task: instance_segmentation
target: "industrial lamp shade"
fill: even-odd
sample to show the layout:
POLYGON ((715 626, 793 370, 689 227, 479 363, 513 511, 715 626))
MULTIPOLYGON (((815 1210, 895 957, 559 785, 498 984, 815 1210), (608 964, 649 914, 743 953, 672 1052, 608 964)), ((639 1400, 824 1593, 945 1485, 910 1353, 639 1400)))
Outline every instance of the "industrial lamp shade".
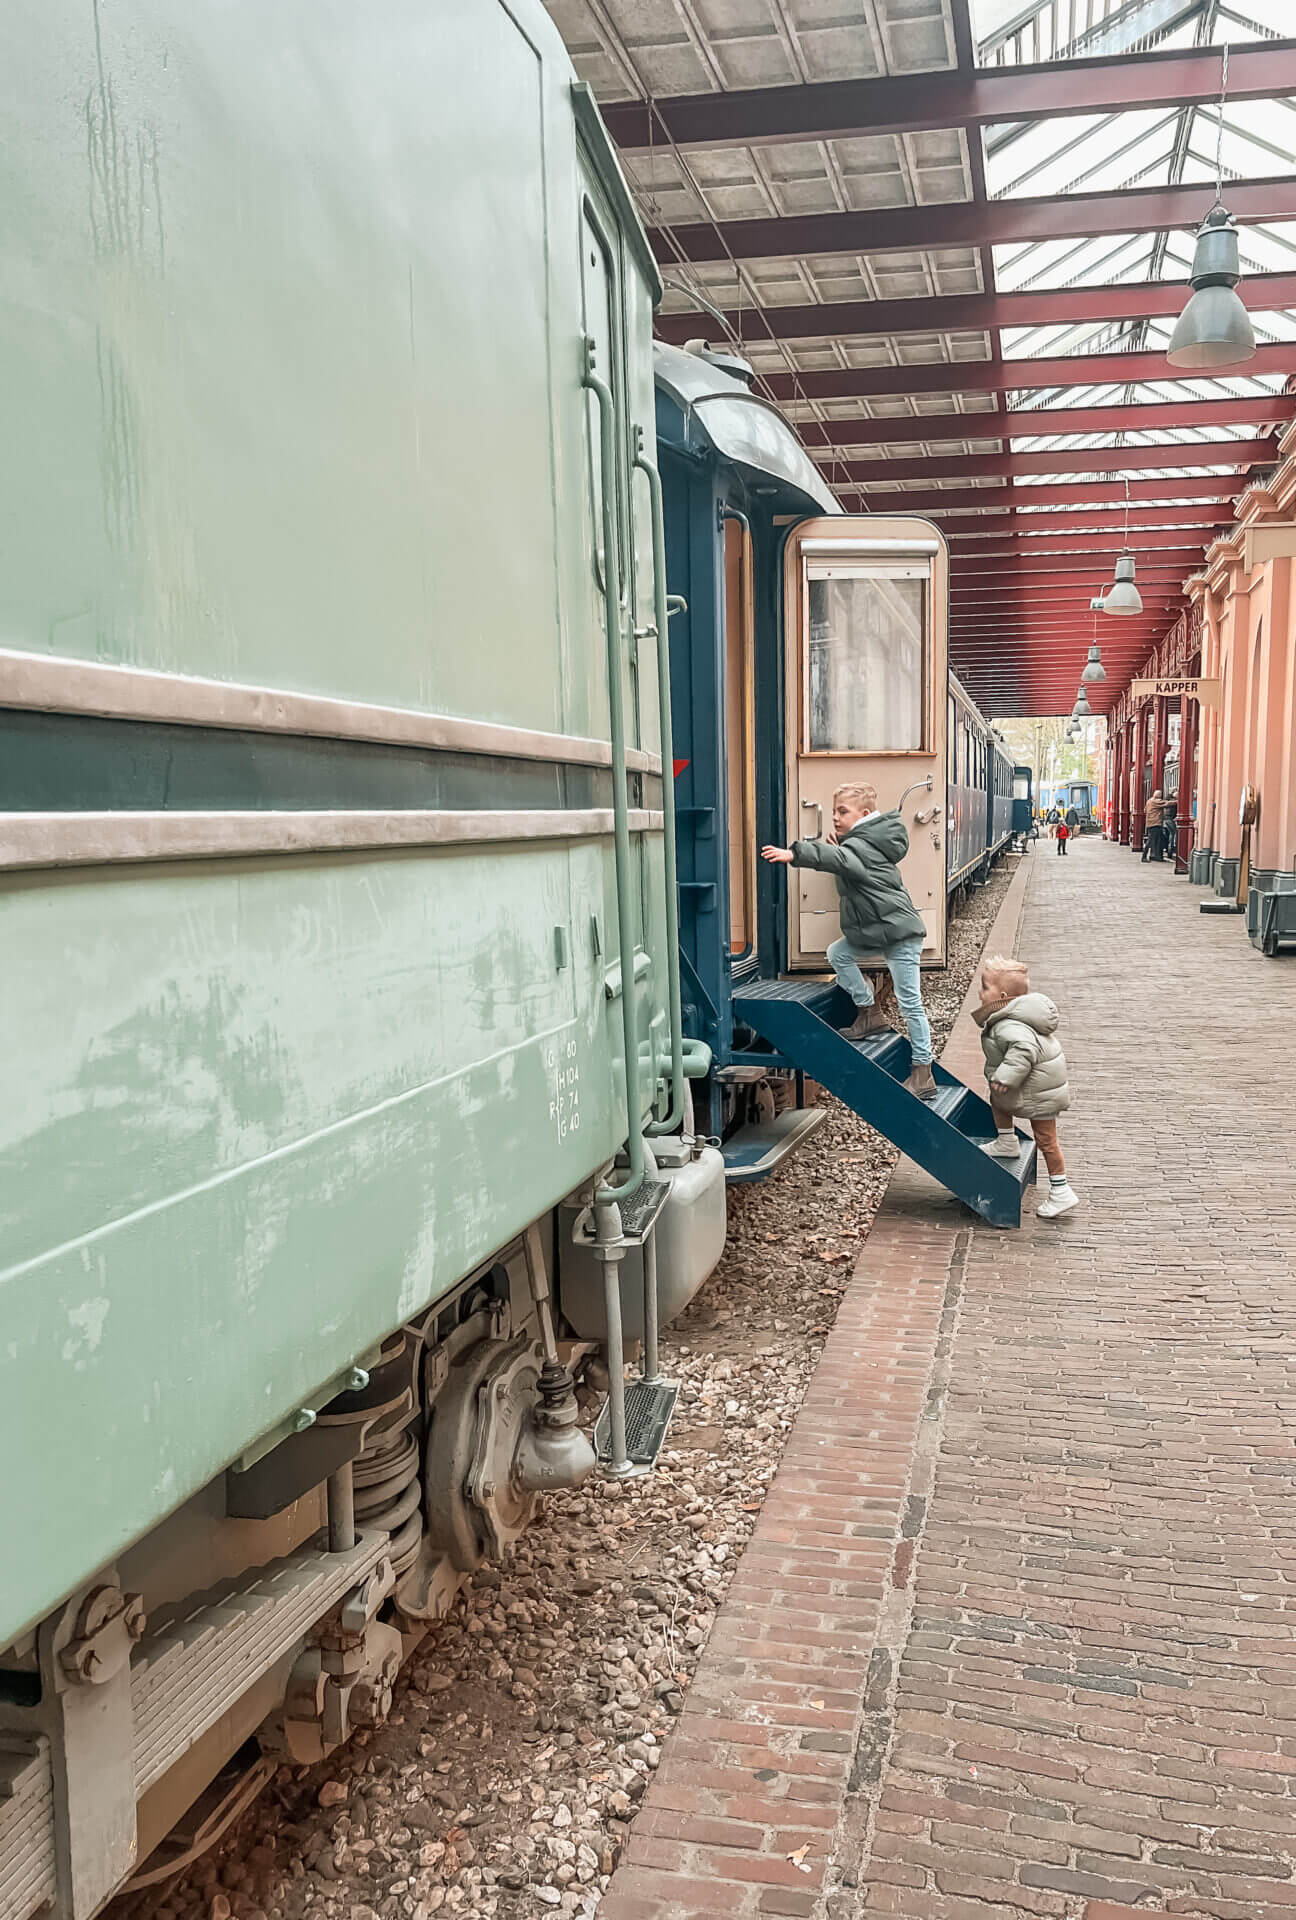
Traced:
POLYGON ((1095 684, 1105 680, 1106 672, 1101 660, 1100 646, 1094 641, 1089 650, 1088 659, 1081 676, 1082 683, 1095 684))
POLYGON ((1135 562, 1132 554, 1122 554, 1116 562, 1114 584, 1105 594, 1102 611, 1110 615, 1126 617, 1140 614, 1144 610, 1141 597, 1135 584, 1135 562))
POLYGON ((1249 316, 1235 289, 1241 277, 1237 229, 1226 209, 1219 203, 1208 213, 1197 233, 1191 276, 1193 292, 1174 329, 1166 359, 1175 367, 1191 370, 1212 370, 1244 363, 1255 355, 1256 343, 1249 316))
POLYGON ((1085 689, 1082 685, 1079 691, 1074 711, 1076 717, 1081 720, 1091 717, 1092 712, 1085 689))

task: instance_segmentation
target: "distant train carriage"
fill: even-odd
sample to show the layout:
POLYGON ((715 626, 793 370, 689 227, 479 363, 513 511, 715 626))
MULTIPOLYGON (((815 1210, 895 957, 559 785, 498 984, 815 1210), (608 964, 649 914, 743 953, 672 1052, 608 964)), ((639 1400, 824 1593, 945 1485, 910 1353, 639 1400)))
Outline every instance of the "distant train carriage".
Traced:
POLYGON ((1013 835, 1013 767, 1005 741, 984 719, 953 673, 949 674, 946 783, 947 805, 947 886, 951 895, 983 879, 996 858, 1006 849, 1013 835))
POLYGON ((1033 797, 1032 793, 1033 769, 1028 765, 1017 764, 1012 767, 1012 803, 1011 824, 1014 838, 1022 842, 1033 833, 1035 826, 1033 797))
POLYGON ((1039 792, 1039 804, 1041 813, 1046 816, 1053 807, 1065 814, 1070 808, 1076 811, 1080 832, 1094 831, 1098 823, 1098 789, 1096 783, 1086 780, 1061 780, 1042 783, 1039 792))
POLYGON ((668 578, 677 599, 671 634, 685 1024, 714 1050, 714 1069, 697 1090, 707 1131, 722 1136, 731 1179, 766 1172, 823 1112, 775 1111, 792 1090, 780 1080, 788 1062, 770 1050, 753 1026, 752 995, 824 974, 827 947, 840 931, 832 877, 809 869, 774 871, 756 858, 760 843, 823 835, 830 828, 832 790, 850 780, 875 784, 881 809, 900 807, 911 839, 903 875, 926 925, 923 965, 945 964, 947 900, 984 874, 1012 839, 1012 766, 1006 747, 948 671, 946 543, 932 524, 912 518, 845 517, 778 411, 753 392, 745 363, 697 344, 690 350, 656 346, 658 451, 665 495, 668 578))
MULTIPOLYGON (((725 1238, 720 1156, 681 1132, 686 1057, 674 981, 665 590, 654 465, 650 321, 658 275, 607 137, 540 0, 391 4, 168 7, 50 0, 5 35, 10 297, 0 312, 6 391, 4 649, 0 651, 0 904, 7 948, 0 1423, 9 1460, 0 1569, 0 1916, 88 1920, 185 1817, 143 1875, 166 1875, 228 1822, 280 1756, 309 1764, 387 1714, 396 1666, 475 1566, 509 1548, 544 1489, 575 1484, 594 1468, 566 1362, 603 1345, 613 1388, 601 1440, 608 1471, 624 1474, 617 1267, 650 1353, 656 1232, 676 1298, 713 1266, 725 1238)), ((644 1453, 659 1443, 670 1391, 646 1379, 638 1397, 644 1453)))

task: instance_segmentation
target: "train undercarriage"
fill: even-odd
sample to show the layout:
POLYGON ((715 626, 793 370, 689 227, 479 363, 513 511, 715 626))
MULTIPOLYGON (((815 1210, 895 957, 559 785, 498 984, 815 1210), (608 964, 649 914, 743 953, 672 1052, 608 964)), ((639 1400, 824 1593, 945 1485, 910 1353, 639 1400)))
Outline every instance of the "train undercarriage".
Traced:
MULTIPOLYGON (((552 1289, 556 1238, 591 1229, 576 1195, 418 1318, 394 1330, 324 1406, 298 1415, 294 1430, 244 1457, 0 1658, 0 1916, 20 1920, 47 1906, 64 1920, 88 1920, 113 1894, 166 1880, 215 1843, 282 1761, 312 1765, 387 1717, 399 1668, 478 1566, 507 1555, 545 1492, 581 1485, 600 1465, 578 1418, 573 1374, 592 1360, 623 1378, 622 1330, 590 1325, 588 1300, 577 1313, 584 1336, 557 1311, 552 1289)), ((627 1218, 626 1232, 604 1246, 613 1275, 632 1250, 640 1253, 624 1315, 636 1337, 655 1316, 655 1266, 627 1218), (648 1265, 654 1297, 636 1320, 633 1299, 648 1265)), ((697 1285, 723 1249, 723 1181, 715 1154, 698 1146, 684 1161, 705 1163, 709 1225, 685 1209, 706 1243, 691 1272, 697 1285)))

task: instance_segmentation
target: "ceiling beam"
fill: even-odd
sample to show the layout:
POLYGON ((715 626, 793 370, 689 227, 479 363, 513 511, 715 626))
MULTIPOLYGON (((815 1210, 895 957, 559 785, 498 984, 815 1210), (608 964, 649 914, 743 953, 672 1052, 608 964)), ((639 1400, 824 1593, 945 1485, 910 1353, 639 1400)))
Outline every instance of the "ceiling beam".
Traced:
MULTIPOLYGON (((1036 198, 1002 198, 981 204, 970 200, 672 225, 668 230, 650 229, 649 239, 660 263, 673 267, 682 258, 694 264, 845 253, 882 254, 894 250, 930 250, 1038 243, 1048 241, 1196 229, 1214 202, 1214 183, 1135 187, 1096 193, 1066 193, 1036 198)), ((1296 175, 1229 181, 1228 208, 1241 223, 1280 221, 1296 217, 1296 175)))
MULTIPOLYGON (((1094 579, 1077 580, 1071 575, 1039 576, 1034 583, 1025 575, 983 576, 979 582, 961 581, 957 583, 956 607, 950 616, 955 627, 964 619, 985 609, 985 603, 992 602, 994 607, 1010 604, 1028 610, 1047 612, 1057 604, 1060 592, 1075 596, 1072 609, 1086 616, 1090 616, 1089 601, 1110 583, 1112 570, 1109 566, 1094 579), (1051 579, 1060 579, 1067 584, 1054 590, 1048 585, 1051 579)), ((1153 579, 1140 578, 1140 591, 1159 601, 1180 598, 1183 575, 1181 571, 1177 577, 1159 576, 1153 579)))
MULTIPOLYGON (((974 640, 951 636, 951 645, 969 663, 1001 665, 1005 670, 1019 670, 1025 656, 1029 667, 1029 648, 1022 644, 1033 637, 1047 644, 1047 651, 1058 653, 1060 664, 1050 661, 1048 670, 1074 693, 1080 681, 1080 672, 1087 657, 1089 634, 1077 630, 1028 628, 1009 628, 1004 635, 1005 651, 978 651, 974 640)), ((1129 622, 1138 631, 1131 637, 1130 650, 1118 660, 1108 651, 1107 670, 1113 682, 1137 670, 1162 632, 1174 622, 1175 613, 1166 611, 1145 622, 1129 622)))
MULTIPOLYGON (((936 517, 969 526, 979 523, 976 516, 1024 508, 1100 505, 1124 508, 1123 481, 1104 479, 1017 487, 1010 482, 992 487, 959 486, 923 492, 918 490, 883 493, 870 489, 867 495, 868 511, 880 515, 936 517)), ((1129 483, 1130 500, 1216 500, 1232 502, 1246 483, 1240 474, 1212 476, 1173 475, 1152 480, 1132 479, 1129 483)), ((843 485, 838 492, 863 494, 864 490, 843 485)))
MULTIPOLYGON (((976 332, 996 328, 1023 328, 1178 316, 1188 294, 1187 282, 1159 281, 1032 290, 1012 293, 996 292, 864 301, 822 302, 810 305, 761 308, 760 320, 771 338, 780 340, 888 336, 913 332, 976 332)), ((1296 306, 1296 274, 1250 274, 1237 289, 1250 311, 1280 310, 1296 306)), ((658 314, 655 329, 662 339, 683 346, 700 330, 696 312, 658 314)), ((752 312, 725 315, 735 344, 751 333, 752 312)))
MULTIPOLYGON (((974 612, 980 600, 994 598, 997 604, 1006 594, 1023 605, 1049 605, 1056 602, 1059 593, 1074 593, 1083 599, 1080 612, 1089 612, 1089 601, 1112 584, 1112 562, 1088 572, 1073 572, 1070 562, 1065 573, 1051 566, 1042 572, 1007 572, 958 579, 950 619, 955 625, 966 612, 974 612)), ((1139 590, 1177 598, 1188 575, 1177 566, 1152 574, 1139 569, 1139 590)))
MULTIPOLYGON (((970 647, 1007 648, 1014 656, 1021 651, 1022 635, 1047 632, 1067 637, 1087 649, 1093 638, 1091 627, 1092 616, 1086 609, 1082 617, 1050 619, 1034 611, 1006 607, 1002 612, 1002 625, 996 628, 992 619, 975 626, 951 629, 950 637, 953 644, 970 647)), ((1121 620, 1121 624, 1129 630, 1124 638, 1109 645, 1102 632, 1097 636, 1104 649, 1104 658, 1108 671, 1118 671, 1123 662, 1121 648, 1137 648, 1149 624, 1158 628, 1173 622, 1183 603, 1158 601, 1148 604, 1143 615, 1121 620)), ((1136 652, 1136 663, 1146 655, 1136 652)))
MULTIPOLYGON (((1111 578, 1117 549, 1108 548, 1092 561, 1081 554, 1062 555, 1054 564, 1045 564, 1045 555, 1027 553, 1016 556, 1010 565, 997 565, 992 571, 994 579, 1019 594, 1046 593, 1053 579, 1060 584, 1081 586, 1096 582, 1100 585, 1111 578)), ((1177 556, 1161 558, 1144 554, 1139 561, 1139 578, 1158 588, 1179 589, 1187 576, 1177 556)), ((984 575, 955 570, 954 579, 958 589, 952 615, 957 616, 962 600, 986 590, 984 575)))
MULTIPOLYGON (((1057 603, 1057 595, 1052 602, 1038 596, 1016 596, 1005 586, 990 596, 982 596, 978 602, 966 601, 964 614, 951 623, 951 633, 990 631, 983 625, 985 619, 1010 618, 1022 621, 1037 621, 1050 618, 1057 603)), ((1070 607, 1062 613, 1057 623, 1074 626, 1077 632, 1083 631, 1088 641, 1091 622, 1096 617, 1088 605, 1096 590, 1087 585, 1065 590, 1072 596, 1070 607)), ((1147 607, 1152 611, 1178 604, 1181 597, 1177 588, 1172 589, 1168 584, 1159 586, 1144 582, 1140 589, 1141 595, 1145 588, 1148 594, 1147 607)))
MULTIPOLYGON (((1045 574, 1059 570, 1059 563, 1044 552, 1018 552, 1010 555, 992 556, 953 556, 950 562, 951 581, 954 586, 977 575, 992 572, 1000 579, 1033 572, 1045 574)), ((1148 565, 1180 582, 1189 574, 1190 564, 1201 552, 1200 545, 1187 544, 1181 547, 1160 549, 1146 557, 1148 565)), ((1064 556, 1060 564, 1075 573, 1110 573, 1119 548, 1113 544, 1092 549, 1080 549, 1064 556), (1093 558, 1087 561, 1083 555, 1092 551, 1093 558)))
MULTIPOLYGON (((950 594, 965 580, 971 580, 975 574, 993 574, 997 580, 1012 580, 1018 570, 1050 571, 1050 557, 1044 553, 978 553, 972 558, 956 555, 950 562, 950 594)), ((1162 568, 1182 567, 1178 580, 1184 580, 1203 551, 1199 547, 1158 547, 1151 558, 1162 568)), ((1092 564, 1110 571, 1116 562, 1116 555, 1126 550, 1113 544, 1112 547, 1076 547, 1063 555, 1064 563, 1078 561, 1084 553, 1092 553, 1092 564)))
MULTIPOLYGON (((771 369, 761 379, 776 400, 870 398, 936 393, 993 393, 1094 385, 1201 379, 1171 366, 1162 352, 1130 352, 1005 360, 1000 364, 985 360, 853 368, 806 369, 795 374, 771 369)), ((1245 369, 1248 375, 1296 376, 1296 343, 1261 344, 1245 369)))
POLYGON ((1148 556, 1184 555, 1186 573, 1193 555, 1202 556, 1206 543, 1204 539, 1189 543, 1183 535, 1157 542, 1154 536, 1130 534, 1128 543, 1120 536, 1108 536, 1080 533, 1073 535, 1061 535, 1027 546, 996 542, 979 546, 971 552, 958 552, 951 557, 951 576, 957 582, 973 565, 983 565, 1010 574, 1012 561, 1056 555, 1069 559, 1082 555, 1091 555, 1112 565, 1118 553, 1132 553, 1139 559, 1148 556))
MULTIPOLYGON (((917 457, 911 460, 889 458, 835 463, 846 481, 865 488, 903 481, 1096 472, 1119 472, 1164 468, 1217 466, 1240 470, 1278 460, 1275 443, 1261 439, 1191 444, 1169 443, 1146 446, 1107 446, 983 454, 917 457)), ((830 485, 835 483, 831 464, 824 475, 830 485)))
POLYGON ((1131 508, 1127 517, 1123 509, 1115 508, 1105 511, 1084 508, 1029 514, 1020 512, 989 514, 976 518, 929 515, 943 531, 951 550, 974 549, 989 539, 1009 536, 1020 539, 1048 539, 1059 533, 1094 532, 1120 532, 1127 524, 1133 528, 1216 527, 1230 523, 1232 515, 1225 505, 1191 503, 1169 506, 1131 508))
MULTIPOLYGON (((998 600, 984 609, 987 619, 968 625, 952 625, 951 638, 991 641, 998 639, 1007 645, 1013 628, 1039 626, 1042 621, 1050 621, 1050 609, 1036 604, 1018 604, 1008 600, 998 600), (1000 620, 1007 623, 997 637, 992 620, 1000 620)), ((1072 612, 1049 623, 1071 630, 1088 647, 1093 637, 1091 626, 1096 616, 1089 609, 1090 591, 1073 590, 1072 612)), ((1144 618, 1173 621, 1184 604, 1181 598, 1157 592, 1147 602, 1144 618)), ((1118 652, 1121 646, 1133 644, 1127 633, 1124 638, 1112 641, 1118 652)), ((1119 624, 1133 632, 1137 621, 1123 618, 1119 624)), ((1105 625, 1114 627, 1117 623, 1111 616, 1104 616, 1105 625)), ((1101 630, 1098 637, 1106 649, 1107 642, 1101 630)))
MULTIPOLYGON (((603 104, 601 111, 614 140, 627 149, 667 144, 715 148, 922 131, 1204 103, 1219 98, 1220 49, 1185 49, 1096 59, 757 88, 603 104)), ((1229 96, 1232 102, 1296 93, 1296 41, 1284 40, 1230 49, 1229 96)))
MULTIPOLYGON (((1026 628, 1072 631, 1088 645, 1093 637, 1092 622, 1098 617, 1085 606, 1078 610, 1050 612, 1048 608, 1016 607, 1006 600, 1001 607, 987 607, 980 619, 950 629, 967 638, 997 642, 995 620, 1003 618, 1005 635, 1009 629, 1026 628)), ((1165 609, 1175 603, 1173 596, 1155 596, 1145 604, 1143 615, 1120 618, 1121 628, 1135 634, 1141 624, 1161 619, 1165 609)), ((1102 616, 1104 630, 1099 632, 1097 638, 1105 644, 1104 633, 1106 627, 1116 624, 1112 616, 1102 616)), ((1114 643, 1118 646, 1132 644, 1126 635, 1114 643)))
POLYGON ((1116 434, 1134 431, 1175 431, 1199 427, 1285 425, 1296 416, 1296 395, 1280 394, 1235 398, 999 412, 947 413, 847 420, 793 422, 800 438, 809 449, 977 439, 1008 440, 1083 433, 1116 434))

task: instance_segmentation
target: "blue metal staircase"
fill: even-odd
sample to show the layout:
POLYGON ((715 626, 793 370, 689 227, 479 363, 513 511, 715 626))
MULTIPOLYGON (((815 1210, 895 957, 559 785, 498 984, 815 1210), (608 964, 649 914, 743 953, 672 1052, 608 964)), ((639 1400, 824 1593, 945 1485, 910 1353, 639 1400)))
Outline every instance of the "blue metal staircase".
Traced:
POLYGON ((750 1026, 787 1062, 829 1090, 991 1225, 1013 1229, 1020 1225, 1022 1192, 1035 1178, 1036 1149, 1032 1141, 1019 1134, 1021 1150, 1016 1160, 999 1160, 984 1150, 996 1135, 990 1105, 936 1063, 932 1071, 940 1089, 934 1102, 922 1102, 903 1085, 911 1067, 910 1042, 899 1033, 885 1033, 857 1044, 845 1040, 829 1017, 835 1013, 850 1022, 855 1011, 846 995, 824 980, 753 980, 734 986, 734 1017, 750 1026))

